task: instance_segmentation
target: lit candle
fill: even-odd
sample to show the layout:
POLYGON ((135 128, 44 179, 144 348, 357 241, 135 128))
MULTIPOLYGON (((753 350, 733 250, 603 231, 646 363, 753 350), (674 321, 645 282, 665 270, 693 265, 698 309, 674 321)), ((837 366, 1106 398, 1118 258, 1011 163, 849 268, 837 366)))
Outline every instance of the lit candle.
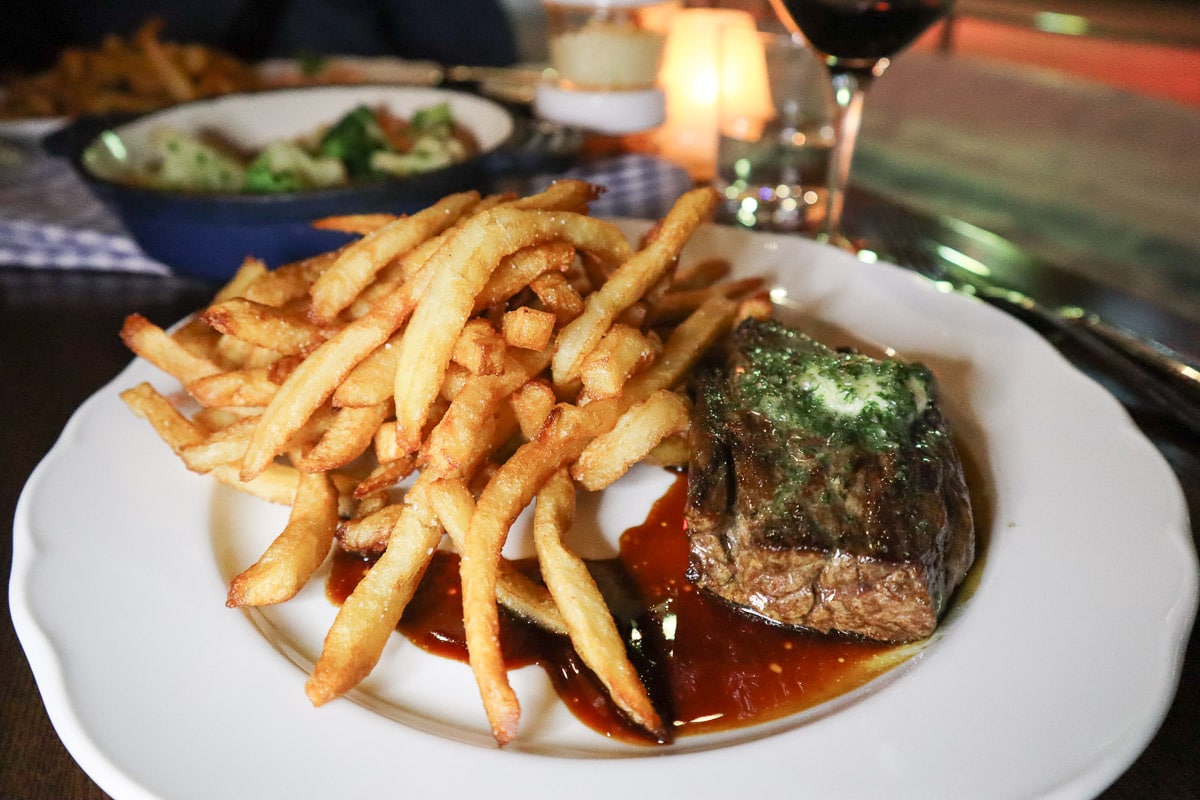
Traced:
POLYGON ((769 117, 771 108, 764 56, 752 16, 747 12, 729 9, 686 9, 672 16, 659 80, 666 93, 666 121, 658 132, 658 146, 663 155, 686 167, 694 179, 710 180, 715 170, 719 110, 723 91, 727 102, 733 100, 747 104, 740 112, 764 121, 769 117))

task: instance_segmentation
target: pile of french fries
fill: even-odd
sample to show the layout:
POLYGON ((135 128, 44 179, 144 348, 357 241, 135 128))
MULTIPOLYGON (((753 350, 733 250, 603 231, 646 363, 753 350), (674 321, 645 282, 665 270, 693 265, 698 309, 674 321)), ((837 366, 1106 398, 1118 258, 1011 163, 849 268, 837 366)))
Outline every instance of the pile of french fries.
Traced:
POLYGON ((129 408, 149 421, 188 468, 258 497, 292 506, 286 527, 256 562, 232 580, 226 603, 232 607, 282 603, 300 591, 336 545, 378 557, 338 611, 305 689, 312 703, 320 705, 352 689, 374 669, 436 548, 452 547, 459 553, 469 659, 495 740, 504 745, 517 734, 520 709, 500 652, 499 604, 545 629, 565 634, 629 720, 661 737, 664 726, 630 662, 612 617, 581 559, 562 545, 572 523, 577 490, 603 490, 638 462, 685 466, 689 401, 682 387, 695 362, 741 318, 772 313, 760 280, 728 280, 729 264, 712 260, 679 269, 680 251, 716 207, 716 192, 700 188, 684 194, 635 246, 614 223, 586 214, 601 189, 581 181, 562 181, 531 197, 456 193, 411 216, 363 215, 323 219, 314 224, 357 234, 344 248, 271 270, 249 257, 209 306, 170 333, 133 314, 121 331, 128 348, 178 380, 187 392, 168 398, 145 382, 121 394, 129 408), (532 535, 543 582, 528 579, 501 556, 511 525, 535 499, 532 535))
POLYGON ((254 67, 227 54, 199 44, 186 44, 164 41, 160 36, 163 20, 152 17, 127 38, 109 34, 96 48, 74 47, 64 50, 50 69, 34 75, 14 79, 5 86, 5 95, 0 105, 0 117, 13 118, 57 117, 120 112, 138 113, 205 97, 260 88, 262 84, 254 67))

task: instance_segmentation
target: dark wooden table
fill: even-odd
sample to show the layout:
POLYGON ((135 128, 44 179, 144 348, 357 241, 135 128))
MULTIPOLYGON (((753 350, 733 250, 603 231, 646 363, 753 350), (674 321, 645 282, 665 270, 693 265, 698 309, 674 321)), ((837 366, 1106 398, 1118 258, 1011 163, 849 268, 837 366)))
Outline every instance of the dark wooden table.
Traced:
MULTIPOLYGON (((12 542, 10 521, 24 480, 54 442, 73 410, 119 371, 131 358, 116 336, 125 315, 137 310, 159 324, 170 324, 207 300, 212 287, 186 279, 95 273, 35 271, 0 267, 0 478, 0 526, 4 575, 11 571, 12 542)), ((54 732, 6 610, 0 629, 0 798, 18 800, 84 800, 107 797, 74 762, 54 732)), ((1200 797, 1200 639, 1193 633, 1176 700, 1156 737, 1136 763, 1102 796, 1108 800, 1200 797)), ((1186 492, 1193 521, 1200 520, 1200 442, 1131 400, 1128 405, 1139 424, 1172 464, 1186 492)), ((1190 325, 1158 322, 1160 330, 1185 343, 1196 333, 1190 325)), ((1106 296, 1106 309, 1121 311, 1121 297, 1106 296)), ((1145 319, 1142 308, 1130 308, 1131 318, 1145 319)))

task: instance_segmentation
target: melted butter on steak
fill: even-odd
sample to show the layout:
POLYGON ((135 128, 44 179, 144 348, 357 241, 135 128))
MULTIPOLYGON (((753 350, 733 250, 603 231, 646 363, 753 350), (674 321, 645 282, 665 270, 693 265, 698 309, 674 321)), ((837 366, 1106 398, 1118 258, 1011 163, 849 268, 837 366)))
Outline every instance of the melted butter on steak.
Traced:
POLYGON ((924 365, 835 351, 777 322, 748 320, 731 335, 722 362, 700 372, 696 380, 687 509, 691 580, 728 602, 781 624, 893 642, 916 641, 930 635, 974 558, 974 533, 969 497, 960 460, 937 402, 935 379, 924 365))

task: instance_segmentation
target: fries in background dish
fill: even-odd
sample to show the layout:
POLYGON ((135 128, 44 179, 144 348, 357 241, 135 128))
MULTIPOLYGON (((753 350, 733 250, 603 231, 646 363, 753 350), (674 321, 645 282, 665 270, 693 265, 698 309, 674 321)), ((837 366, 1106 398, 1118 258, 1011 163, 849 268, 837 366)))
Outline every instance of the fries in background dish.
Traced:
POLYGON ((167 42, 159 38, 164 21, 153 17, 127 38, 111 35, 95 48, 70 48, 64 51, 51 69, 31 76, 16 79, 5 85, 6 95, 0 103, 0 118, 72 117, 81 115, 123 112, 138 113, 204 97, 263 88, 255 68, 227 54, 202 45, 167 42))
POLYGON ((337 613, 305 691, 316 706, 341 696, 371 673, 438 546, 459 552, 468 655, 494 737, 502 745, 517 735, 520 711, 500 650, 498 606, 569 639, 627 718, 659 738, 667 735, 615 632, 614 623, 583 563, 563 542, 574 516, 575 492, 602 490, 637 462, 685 465, 689 402, 681 387, 692 367, 741 315, 764 313, 757 282, 725 282, 723 269, 688 270, 679 286, 674 283, 680 252, 716 206, 712 189, 688 191, 641 242, 631 243, 614 224, 586 215, 586 204, 600 189, 569 180, 531 197, 453 195, 414 217, 394 219, 339 218, 314 223, 357 231, 362 239, 336 253, 268 271, 251 258, 207 308, 171 334, 134 314, 122 332, 128 347, 180 381, 197 409, 189 416, 145 383, 122 394, 133 411, 148 420, 188 468, 259 497, 293 506, 287 526, 257 561, 232 580, 227 601, 230 606, 284 602, 302 588, 336 542, 376 560, 337 613), (516 570, 501 554, 515 518, 535 502, 534 535, 544 586, 516 570))

